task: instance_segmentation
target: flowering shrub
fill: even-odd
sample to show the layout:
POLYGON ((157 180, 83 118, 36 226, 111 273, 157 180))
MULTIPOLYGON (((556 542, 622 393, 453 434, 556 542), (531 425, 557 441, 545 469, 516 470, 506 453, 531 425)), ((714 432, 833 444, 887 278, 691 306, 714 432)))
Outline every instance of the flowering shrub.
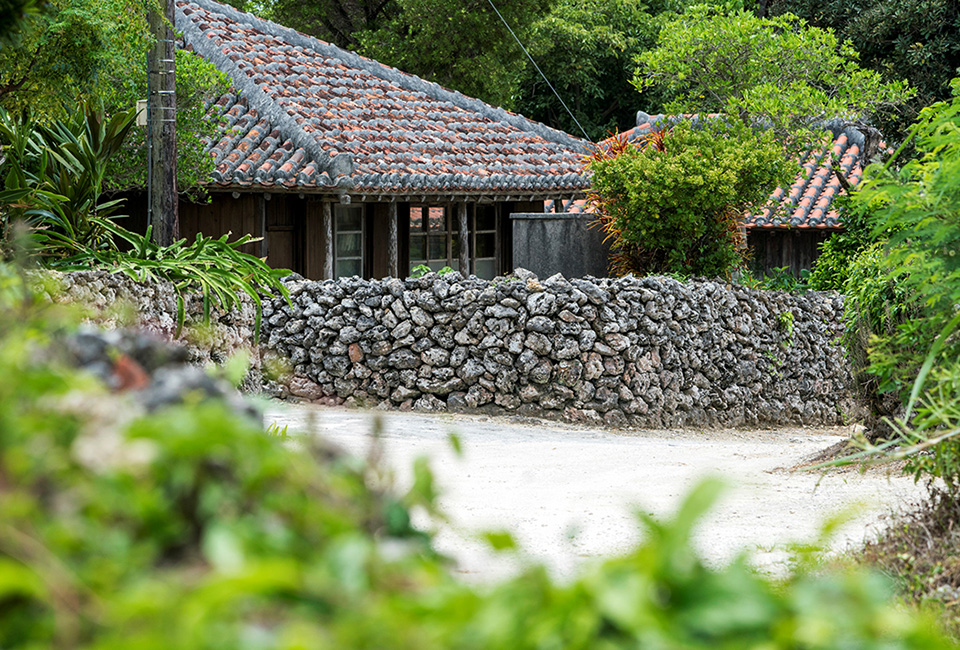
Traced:
POLYGON ((615 273, 664 274, 674 273, 712 277, 726 276, 742 265, 746 252, 741 220, 747 210, 765 200, 773 188, 784 179, 788 166, 783 150, 770 132, 757 133, 741 127, 725 125, 721 120, 705 123, 680 122, 668 129, 653 131, 636 145, 619 136, 608 145, 599 145, 586 162, 594 178, 591 201, 612 248, 611 270, 615 273))

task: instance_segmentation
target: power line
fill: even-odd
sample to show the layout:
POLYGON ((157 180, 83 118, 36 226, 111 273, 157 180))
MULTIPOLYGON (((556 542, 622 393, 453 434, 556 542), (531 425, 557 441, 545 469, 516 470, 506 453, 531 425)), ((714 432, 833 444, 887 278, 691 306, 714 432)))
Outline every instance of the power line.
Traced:
POLYGON ((592 140, 589 136, 548 79, 537 64, 496 7, 492 0, 487 0, 491 7, 532 64, 561 104, 571 118, 583 134, 586 140, 592 142, 592 140))

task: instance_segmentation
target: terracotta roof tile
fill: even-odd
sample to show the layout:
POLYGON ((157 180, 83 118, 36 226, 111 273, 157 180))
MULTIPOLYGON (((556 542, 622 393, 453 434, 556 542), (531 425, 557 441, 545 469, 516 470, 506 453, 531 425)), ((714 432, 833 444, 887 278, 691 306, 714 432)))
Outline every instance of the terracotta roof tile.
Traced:
POLYGON ((587 144, 571 136, 275 24, 209 0, 177 1, 177 22, 186 45, 213 63, 231 79, 236 92, 214 100, 209 109, 225 118, 224 136, 209 146, 217 165, 214 182, 223 186, 292 182, 302 188, 339 187, 362 193, 468 193, 581 194, 590 184, 579 159, 587 144))

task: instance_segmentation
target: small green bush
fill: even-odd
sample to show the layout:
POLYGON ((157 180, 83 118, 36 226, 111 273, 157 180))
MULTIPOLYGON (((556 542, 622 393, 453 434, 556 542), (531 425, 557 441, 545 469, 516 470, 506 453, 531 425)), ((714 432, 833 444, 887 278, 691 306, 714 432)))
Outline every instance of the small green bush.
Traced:
POLYGON ((743 275, 738 282, 752 288, 775 291, 783 291, 793 293, 803 293, 809 290, 810 270, 802 269, 798 277, 793 275, 789 267, 781 267, 773 269, 759 277, 748 273, 743 275))
POLYGON ((787 165, 783 150, 771 132, 756 133, 746 128, 726 124, 719 120, 694 125, 684 120, 666 131, 656 131, 636 147, 622 138, 611 145, 601 145, 589 159, 588 166, 593 176, 592 201, 612 248, 611 269, 618 274, 680 274, 712 277, 727 276, 742 264, 745 250, 740 220, 746 209, 761 202, 784 176, 787 165))
POLYGON ((881 199, 868 202, 857 196, 846 194, 837 198, 835 202, 843 213, 843 230, 834 234, 820 245, 820 254, 815 263, 809 279, 811 288, 818 291, 835 291, 844 292, 851 266, 858 254, 876 244, 885 244, 891 233, 878 213, 886 202, 881 199))
POLYGON ((111 245, 110 237, 96 217, 105 218, 117 211, 120 200, 103 201, 103 192, 109 160, 116 155, 135 121, 135 110, 131 109, 108 118, 88 105, 82 105, 68 118, 43 125, 28 115, 17 117, 0 108, 0 145, 5 153, 0 158, 0 224, 5 233, 13 223, 24 222, 32 226, 41 257, 54 259, 69 255, 82 248, 102 249, 111 245))

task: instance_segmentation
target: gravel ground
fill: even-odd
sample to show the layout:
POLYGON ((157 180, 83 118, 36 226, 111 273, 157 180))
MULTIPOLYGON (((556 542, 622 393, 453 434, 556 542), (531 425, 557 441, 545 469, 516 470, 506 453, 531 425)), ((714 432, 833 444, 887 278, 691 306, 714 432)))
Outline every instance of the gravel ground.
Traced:
POLYGON ((616 431, 528 419, 393 412, 376 412, 270 403, 266 420, 288 427, 291 434, 322 435, 354 454, 367 455, 374 418, 381 418, 385 462, 400 489, 410 484, 412 463, 418 456, 428 456, 442 493, 440 504, 450 521, 439 524, 418 516, 418 524, 435 527, 437 548, 455 558, 458 570, 465 578, 481 582, 501 578, 528 562, 543 563, 560 579, 572 577, 581 563, 628 551, 640 536, 633 512, 638 509, 663 517, 669 516, 683 497, 704 476, 719 476, 728 484, 713 511, 697 530, 696 543, 708 562, 723 562, 746 549, 759 569, 776 573, 787 567, 789 542, 814 540, 824 520, 853 506, 855 512, 829 545, 834 551, 856 545, 877 531, 885 515, 922 498, 924 490, 907 477, 876 467, 864 473, 854 470, 810 471, 796 467, 849 434, 846 428, 788 428, 749 430, 616 431), (477 532, 502 528, 512 532, 524 551, 517 557, 493 554, 477 541, 477 532), (457 432, 463 444, 462 458, 453 452, 448 435, 457 432))

